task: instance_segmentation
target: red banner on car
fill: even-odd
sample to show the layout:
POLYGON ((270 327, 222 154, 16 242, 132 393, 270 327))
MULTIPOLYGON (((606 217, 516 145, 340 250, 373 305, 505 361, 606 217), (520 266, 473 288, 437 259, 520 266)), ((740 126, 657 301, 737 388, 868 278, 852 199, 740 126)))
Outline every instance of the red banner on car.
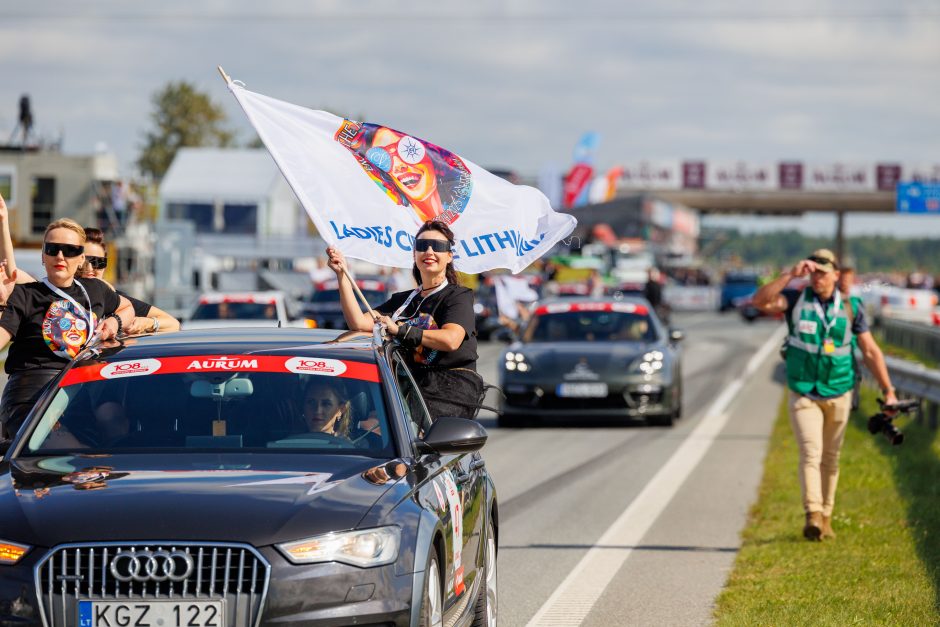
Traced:
POLYGON ((265 372, 307 374, 321 376, 333 376, 375 382, 380 381, 376 364, 316 357, 297 356, 293 357, 262 355, 193 355, 118 361, 73 367, 58 384, 62 387, 101 380, 127 378, 157 374, 172 374, 206 372, 265 372))
POLYGON ((630 303, 557 303, 538 307, 535 311, 536 315, 554 314, 574 312, 606 312, 629 313, 639 315, 647 315, 648 311, 647 307, 643 305, 630 303))

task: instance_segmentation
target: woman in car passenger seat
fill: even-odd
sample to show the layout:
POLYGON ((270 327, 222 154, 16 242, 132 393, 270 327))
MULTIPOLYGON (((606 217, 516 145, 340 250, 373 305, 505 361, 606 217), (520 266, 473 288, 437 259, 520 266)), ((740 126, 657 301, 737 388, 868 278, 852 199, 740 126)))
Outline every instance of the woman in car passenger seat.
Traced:
POLYGON ((328 248, 329 267, 336 272, 344 316, 350 330, 371 331, 373 327, 373 315, 378 315, 388 334, 395 337, 408 351, 408 364, 433 418, 444 416, 475 418, 483 398, 484 382, 476 371, 477 351, 473 291, 460 285, 453 263, 455 239, 450 228, 442 222, 432 220, 424 223, 417 231, 414 247, 412 275, 419 286, 412 290, 399 292, 367 314, 362 311, 356 298, 350 280, 345 272, 347 266, 343 254, 335 248, 328 248))

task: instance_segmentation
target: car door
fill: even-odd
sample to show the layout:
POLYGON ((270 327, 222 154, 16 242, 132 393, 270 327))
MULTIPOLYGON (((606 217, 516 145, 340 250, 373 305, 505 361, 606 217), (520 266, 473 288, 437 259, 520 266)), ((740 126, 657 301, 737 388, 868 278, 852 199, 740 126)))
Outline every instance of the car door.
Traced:
MULTIPOLYGON (((436 503, 445 527, 444 599, 445 612, 458 604, 463 605, 463 596, 476 577, 482 529, 481 517, 483 492, 482 469, 475 461, 472 455, 424 455, 421 460, 428 473, 427 481, 435 493, 432 502, 436 503)), ((392 366, 410 432, 413 439, 419 440, 431 425, 432 421, 419 390, 402 358, 396 354, 392 361, 392 366)))

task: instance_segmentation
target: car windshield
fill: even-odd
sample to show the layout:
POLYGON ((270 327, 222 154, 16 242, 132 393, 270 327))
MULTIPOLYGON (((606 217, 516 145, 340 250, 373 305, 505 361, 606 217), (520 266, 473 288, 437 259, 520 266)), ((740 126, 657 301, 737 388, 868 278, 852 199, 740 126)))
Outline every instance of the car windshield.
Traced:
POLYGON ((293 357, 263 355, 187 356, 91 364, 75 367, 64 376, 51 402, 36 420, 22 455, 69 451, 83 453, 146 450, 181 452, 208 449, 346 453, 382 457, 392 457, 392 438, 375 364, 313 357, 293 357))
MULTIPOLYGON (((322 290, 314 292, 310 295, 308 302, 319 304, 322 303, 337 303, 340 301, 339 290, 322 290)), ((382 303, 387 300, 384 292, 376 290, 361 290, 366 299, 370 304, 377 305, 382 303)))
POLYGON ((637 342, 652 342, 658 340, 657 331, 645 306, 638 305, 583 304, 570 306, 558 305, 538 308, 526 329, 523 340, 527 342, 609 342, 614 341, 637 342))
POLYGON ((243 302, 202 303, 197 306, 190 319, 195 320, 277 320, 277 310, 274 302, 243 302))

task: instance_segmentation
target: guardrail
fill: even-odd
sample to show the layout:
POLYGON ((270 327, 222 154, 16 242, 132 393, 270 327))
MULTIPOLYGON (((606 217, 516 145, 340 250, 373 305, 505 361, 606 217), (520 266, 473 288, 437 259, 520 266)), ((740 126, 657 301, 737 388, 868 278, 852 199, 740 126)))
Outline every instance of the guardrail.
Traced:
MULTIPOLYGON (((886 356, 885 360, 891 380, 899 397, 909 398, 913 397, 926 401, 926 405, 917 416, 918 421, 926 420, 931 429, 937 429, 940 415, 940 370, 930 369, 921 364, 886 356)), ((867 379, 872 379, 871 374, 866 368, 861 368, 867 379)))
POLYGON ((907 349, 936 361, 940 363, 940 327, 934 327, 919 323, 887 318, 880 318, 880 328, 883 332, 885 341, 891 344, 907 349))

